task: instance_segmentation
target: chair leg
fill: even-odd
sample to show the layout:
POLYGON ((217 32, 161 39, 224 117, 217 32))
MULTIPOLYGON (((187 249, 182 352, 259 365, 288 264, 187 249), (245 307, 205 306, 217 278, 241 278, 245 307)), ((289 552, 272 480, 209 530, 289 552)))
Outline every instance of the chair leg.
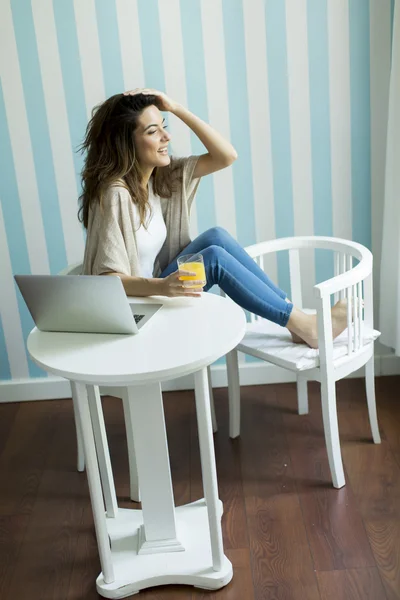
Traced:
POLYGON ((217 433, 218 429, 218 425, 216 416, 214 399, 213 392, 211 374, 211 368, 209 365, 207 368, 208 385, 209 389, 210 405, 211 411, 212 423, 213 433, 217 433))
POLYGON ((329 464, 334 488, 342 488, 345 484, 345 480, 342 460, 338 427, 336 400, 336 385, 334 379, 329 380, 326 378, 321 381, 321 396, 323 420, 325 438, 329 464))
POLYGON ((229 408, 229 434, 231 438, 237 438, 240 434, 240 386, 239 377, 238 354, 237 350, 234 349, 226 355, 228 386, 229 408))
POLYGON ((377 416, 375 393, 374 359, 373 355, 370 360, 366 363, 365 367, 366 387, 366 392, 368 409, 370 425, 372 433, 374 443, 381 443, 381 439, 379 431, 377 416))
POLYGON ((298 377, 297 380, 297 387, 298 409, 298 415, 304 415, 309 413, 308 398, 308 392, 307 379, 302 378, 298 377))
POLYGON ((83 472, 85 469, 85 459, 83 445, 81 427, 78 410, 77 403, 77 397, 76 384, 71 381, 71 391, 75 424, 77 443, 77 468, 78 472, 83 472))
POLYGON ((130 496, 132 501, 136 502, 140 502, 140 494, 138 473, 136 459, 134 444, 133 429, 132 421, 134 417, 133 418, 131 407, 128 396, 128 392, 126 388, 121 388, 119 394, 122 398, 125 424, 127 441, 129 466, 130 484, 130 496))

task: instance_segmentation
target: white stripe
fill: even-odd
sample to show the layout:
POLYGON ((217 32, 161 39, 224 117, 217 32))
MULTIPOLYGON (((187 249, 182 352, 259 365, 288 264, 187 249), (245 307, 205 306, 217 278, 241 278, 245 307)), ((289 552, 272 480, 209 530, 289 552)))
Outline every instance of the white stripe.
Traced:
MULTIPOLYGON (((172 98, 186 107, 187 103, 186 78, 185 74, 184 55, 181 26, 181 20, 179 0, 171 0, 167 3, 163 0, 158 1, 162 49, 166 93, 172 98)), ((182 121, 172 115, 168 115, 167 119, 172 138, 171 145, 174 155, 181 156, 188 156, 192 154, 190 130, 182 121)), ((191 214, 190 232, 193 239, 198 233, 196 209, 191 214)))
POLYGON ((24 340, 21 325, 16 293, 8 247, 1 202, 0 203, 0 280, 2 283, 2 290, 0 296, 0 311, 11 374, 12 378, 20 378, 29 377, 29 372, 24 340))
POLYGON ((91 117, 91 112, 94 107, 105 99, 105 93, 102 66, 95 5, 95 0, 74 0, 74 8, 80 57, 80 63, 81 67, 87 115, 88 121, 91 117))
POLYGON ((68 125, 67 112, 58 49, 53 9, 52 0, 32 0, 32 7, 44 93, 57 189, 68 265, 82 260, 84 248, 83 234, 77 218, 77 201, 78 195, 74 167, 71 140, 68 125))
POLYGON ((139 25, 139 17, 138 13, 137 0, 115 0, 117 15, 120 43, 124 83, 125 89, 128 90, 145 86, 145 80, 142 56, 141 39, 139 25))
POLYGON ((375 300, 374 305, 376 318, 379 313, 379 294, 383 215, 383 205, 385 186, 385 166, 390 74, 391 60, 391 0, 370 0, 370 98, 371 120, 371 194, 372 248, 374 256, 374 290, 375 300))
MULTIPOLYGON (((314 235, 311 137, 310 114, 309 77, 307 19, 307 0, 287 0, 286 8, 287 48, 288 70, 289 112, 290 116, 291 150, 293 193, 294 231, 295 236, 314 235)), ((303 304, 307 307, 313 307, 313 297, 312 288, 315 284, 315 260, 314 251, 310 250, 301 251, 301 272, 303 304)))
POLYGON ((349 43, 349 11, 348 0, 328 0, 328 28, 329 62, 330 119, 331 157, 332 195, 333 221, 333 236, 352 240, 352 197, 351 174, 351 123, 350 94, 350 66, 349 43))
MULTIPOLYGON (((272 160, 268 76, 264 4, 264 0, 243 0, 244 29, 248 95, 250 136, 254 197, 254 206, 257 243, 275 238, 275 219, 272 160)), ((265 256, 264 263, 265 269, 273 281, 277 281, 277 268, 276 255, 265 256)))
POLYGON ((31 270, 34 273, 48 274, 50 271, 40 204, 27 116, 24 100, 24 96, 13 25, 11 9, 9 1, 4 1, 2 5, 2 9, 0 21, 0 36, 2 47, 0 54, 0 75, 2 79, 5 106, 10 136, 19 195, 31 270))
MULTIPOLYGON (((230 128, 228 108, 229 104, 226 73, 223 20, 221 0, 201 0, 201 12, 203 35, 205 70, 208 108, 210 124, 222 134, 226 139, 230 140, 230 128)), ((217 224, 225 228, 236 238, 236 222, 232 168, 227 168, 214 174, 215 207, 217 224)))

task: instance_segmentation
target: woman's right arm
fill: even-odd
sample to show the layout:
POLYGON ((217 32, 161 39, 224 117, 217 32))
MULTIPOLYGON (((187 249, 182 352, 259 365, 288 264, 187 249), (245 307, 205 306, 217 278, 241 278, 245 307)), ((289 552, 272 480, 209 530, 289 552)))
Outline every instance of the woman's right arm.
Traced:
POLYGON ((164 278, 148 278, 129 276, 125 274, 114 272, 105 273, 102 275, 112 275, 120 277, 127 296, 136 296, 143 297, 155 295, 159 295, 171 297, 197 297, 201 296, 201 290, 197 289, 195 292, 192 288, 194 286, 205 286, 205 281, 183 281, 179 279, 181 275, 189 275, 193 276, 197 274, 190 272, 176 271, 164 278))

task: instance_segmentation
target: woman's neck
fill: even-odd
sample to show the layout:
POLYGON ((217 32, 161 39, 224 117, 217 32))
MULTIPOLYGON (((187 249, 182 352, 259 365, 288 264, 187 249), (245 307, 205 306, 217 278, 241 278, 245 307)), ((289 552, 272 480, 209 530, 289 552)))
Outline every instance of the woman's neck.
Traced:
POLYGON ((147 188, 149 181, 154 169, 154 167, 150 167, 146 168, 142 168, 142 184, 144 188, 147 188))

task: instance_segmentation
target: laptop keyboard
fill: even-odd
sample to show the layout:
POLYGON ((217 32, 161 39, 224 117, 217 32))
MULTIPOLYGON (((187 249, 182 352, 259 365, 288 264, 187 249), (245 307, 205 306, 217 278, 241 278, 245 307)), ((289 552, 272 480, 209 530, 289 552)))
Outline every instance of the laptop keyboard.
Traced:
POLYGON ((140 314, 134 314, 134 317, 136 324, 140 322, 144 317, 146 315, 140 314))

